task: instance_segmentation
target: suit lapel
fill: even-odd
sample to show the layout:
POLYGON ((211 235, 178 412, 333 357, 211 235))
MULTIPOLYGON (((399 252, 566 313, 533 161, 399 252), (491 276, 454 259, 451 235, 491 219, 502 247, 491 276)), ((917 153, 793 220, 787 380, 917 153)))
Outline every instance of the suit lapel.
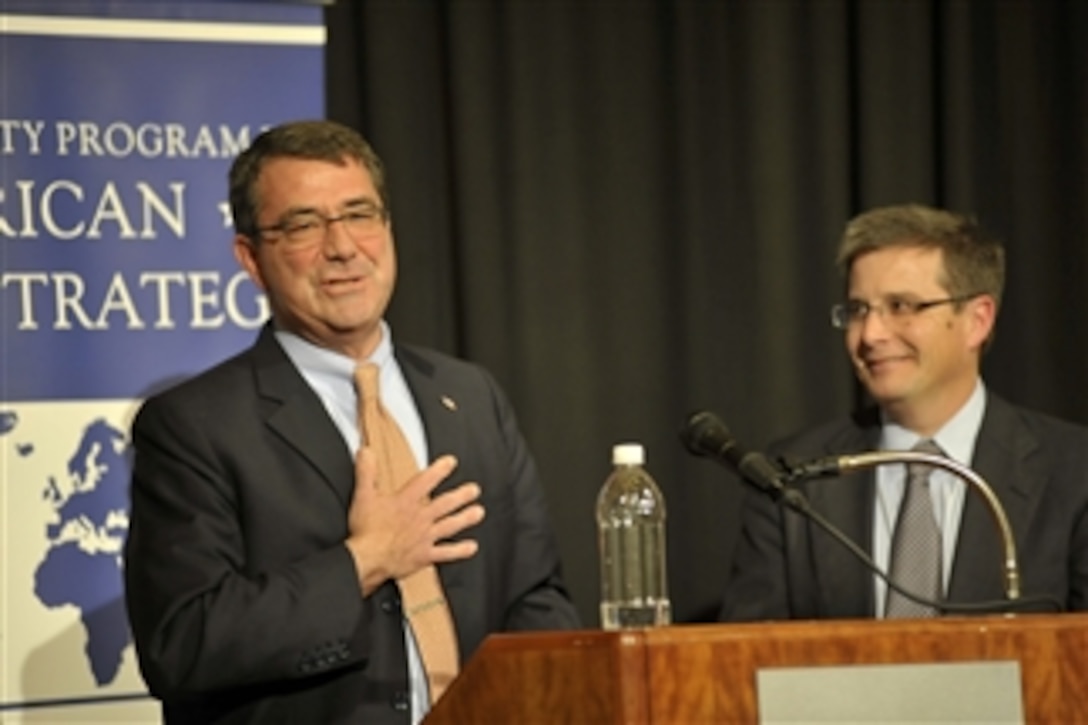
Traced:
POLYGON ((309 462, 347 507, 350 501, 354 484, 354 466, 343 440, 318 397, 307 384, 275 339, 271 326, 265 326, 252 350, 252 357, 258 394, 262 399, 266 425, 280 437, 284 444, 292 448, 309 462))
MULTIPOLYGON (((460 459, 465 449, 462 401, 457 401, 455 392, 444 388, 437 379, 435 366, 410 348, 397 347, 395 352, 398 363, 412 394, 424 428, 430 460, 444 454, 456 454, 460 459)), ((435 488, 435 495, 453 487, 458 478, 455 470, 455 474, 435 488)))
MULTIPOLYGON (((811 524, 809 528, 822 612, 831 617, 872 617, 874 610, 873 573, 858 561, 857 557, 837 540, 811 524)), ((875 499, 875 471, 867 470, 845 476, 814 482, 809 488, 810 501, 813 507, 867 553, 871 555, 873 510, 875 499)), ((875 447, 879 428, 862 426, 845 429, 827 443, 826 455, 840 455, 871 450, 875 447)))
MULTIPOLYGON (((395 346, 395 355, 412 395, 423 424, 430 459, 434 460, 438 455, 453 454, 458 457, 460 468, 437 486, 431 496, 438 495, 455 487, 465 480, 463 471, 469 467, 467 452, 471 450, 466 441, 467 425, 464 418, 469 401, 459 400, 457 392, 440 381, 434 363, 410 347, 395 346)), ((437 569, 456 623, 474 622, 473 615, 478 610, 477 593, 472 587, 465 587, 469 572, 481 555, 472 558, 438 565, 437 569)), ((458 632, 463 650, 469 638, 468 633, 458 632)), ((486 517, 481 526, 489 526, 486 517)))
MULTIPOLYGON (((1030 429, 1021 422, 1010 404, 990 392, 987 399, 986 410, 976 443, 972 468, 987 482, 1002 504, 1018 543, 1022 544, 1024 532, 1028 531, 1033 503, 1037 498, 1039 488, 1046 483, 1046 472, 1033 462, 1031 454, 1038 448, 1039 443, 1030 429)), ((965 495, 964 509, 949 588, 949 598, 954 601, 981 601, 1002 599, 1005 595, 1002 576, 1003 546, 996 523, 980 493, 969 489, 965 495)))

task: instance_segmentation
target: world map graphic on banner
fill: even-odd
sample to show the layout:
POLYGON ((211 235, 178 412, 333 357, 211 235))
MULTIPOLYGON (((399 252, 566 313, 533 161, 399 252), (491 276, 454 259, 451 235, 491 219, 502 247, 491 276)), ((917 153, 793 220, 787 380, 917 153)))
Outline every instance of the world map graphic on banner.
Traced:
MULTIPOLYGON (((129 450, 124 434, 101 418, 90 423, 83 431, 77 448, 67 462, 68 480, 62 483, 51 479, 42 486, 42 497, 56 513, 57 520, 45 528, 47 552, 35 572, 35 595, 48 608, 74 606, 87 633, 86 658, 96 684, 105 685, 115 681, 122 663, 122 653, 131 641, 123 599, 121 552, 128 526, 129 450)), ((33 455, 34 446, 32 441, 19 445, 21 455, 33 455)))
POLYGON ((122 550, 127 533, 132 450, 127 432, 139 401, 117 400, 8 402, 0 404, 0 468, 4 473, 5 522, 3 531, 5 576, 4 600, 8 630, 3 632, 7 654, 22 653, 22 660, 10 660, 3 673, 8 687, 19 686, 28 701, 59 699, 57 693, 76 692, 84 697, 96 691, 140 692, 141 686, 124 605, 122 550))

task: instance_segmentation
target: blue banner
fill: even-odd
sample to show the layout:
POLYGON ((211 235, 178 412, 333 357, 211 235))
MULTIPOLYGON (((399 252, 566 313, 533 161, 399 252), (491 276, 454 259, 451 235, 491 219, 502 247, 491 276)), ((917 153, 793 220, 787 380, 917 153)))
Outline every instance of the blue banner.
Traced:
POLYGON ((120 552, 127 526, 129 459, 128 426, 138 403, 151 392, 210 366, 249 344, 267 315, 266 302, 232 258, 226 175, 233 157, 262 129, 286 119, 323 117, 323 20, 320 7, 269 3, 175 2, 36 2, 6 2, 0 20, 3 102, 0 112, 0 393, 0 562, 0 708, 18 713, 28 707, 143 692, 128 633, 121 588, 120 552))

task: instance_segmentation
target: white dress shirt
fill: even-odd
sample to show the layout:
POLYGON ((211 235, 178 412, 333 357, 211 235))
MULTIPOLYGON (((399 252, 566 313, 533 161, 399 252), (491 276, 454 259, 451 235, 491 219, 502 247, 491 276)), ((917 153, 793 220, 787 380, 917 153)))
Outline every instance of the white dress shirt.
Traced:
MULTIPOLYGON (((354 381, 354 370, 360 362, 336 352, 313 344, 290 332, 277 330, 275 334, 283 349, 310 386, 319 397, 354 457, 359 449, 362 436, 358 423, 358 398, 354 381)), ((381 325, 382 337, 378 347, 366 361, 379 365, 379 389, 382 403, 403 431, 420 468, 427 466, 428 451, 422 421, 410 391, 394 355, 389 326, 383 321, 381 325)), ((429 710, 429 687, 421 657, 410 627, 405 619, 404 628, 408 659, 411 694, 412 722, 418 724, 429 710)))

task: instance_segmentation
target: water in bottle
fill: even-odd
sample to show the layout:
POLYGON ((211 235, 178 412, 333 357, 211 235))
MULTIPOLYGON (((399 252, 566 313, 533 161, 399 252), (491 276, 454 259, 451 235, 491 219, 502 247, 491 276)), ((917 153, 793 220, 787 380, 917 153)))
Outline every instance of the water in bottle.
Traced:
POLYGON ((607 630, 665 625, 671 623, 671 607, 667 589, 665 542, 665 503, 659 487, 644 467, 644 450, 641 444, 629 443, 613 446, 613 470, 598 495, 596 514, 598 528, 601 582, 601 626, 607 630))

